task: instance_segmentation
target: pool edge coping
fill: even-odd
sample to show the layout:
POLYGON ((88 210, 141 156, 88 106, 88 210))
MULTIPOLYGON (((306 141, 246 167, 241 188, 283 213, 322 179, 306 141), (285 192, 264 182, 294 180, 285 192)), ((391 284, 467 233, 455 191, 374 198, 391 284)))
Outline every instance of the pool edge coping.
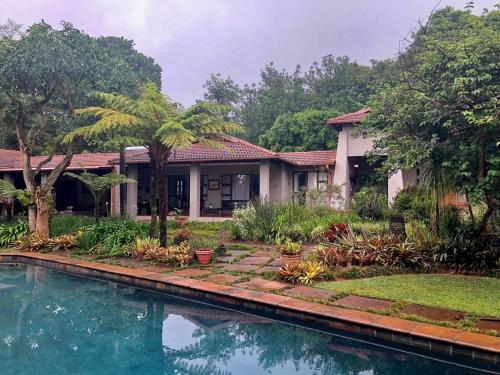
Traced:
POLYGON ((167 286, 178 288, 215 296, 215 300, 227 304, 238 304, 258 310, 259 304, 264 309, 271 309, 279 316, 317 323, 328 328, 345 331, 430 351, 438 353, 466 357, 495 364, 500 363, 500 338, 484 334, 428 324, 382 315, 312 302, 291 297, 214 283, 207 281, 176 276, 138 269, 89 261, 53 254, 9 252, 0 254, 0 263, 21 263, 30 264, 38 262, 61 266, 52 268, 91 277, 87 271, 94 271, 118 276, 118 281, 163 292, 167 291, 167 286), (141 283, 133 282, 141 279, 141 283))

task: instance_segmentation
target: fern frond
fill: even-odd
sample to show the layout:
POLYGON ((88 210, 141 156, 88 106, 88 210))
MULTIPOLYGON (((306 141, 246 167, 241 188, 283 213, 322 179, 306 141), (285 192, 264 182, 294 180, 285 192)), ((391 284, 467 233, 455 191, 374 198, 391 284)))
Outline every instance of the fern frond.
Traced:
POLYGON ((183 126, 179 123, 174 121, 168 121, 161 126, 156 132, 155 136, 161 143, 170 148, 180 148, 188 146, 194 142, 196 138, 192 132, 188 129, 183 126))

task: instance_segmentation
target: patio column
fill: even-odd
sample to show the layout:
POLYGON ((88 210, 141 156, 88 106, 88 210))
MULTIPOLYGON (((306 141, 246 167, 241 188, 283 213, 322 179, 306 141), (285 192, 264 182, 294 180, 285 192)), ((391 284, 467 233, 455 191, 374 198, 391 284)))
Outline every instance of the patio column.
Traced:
POLYGON ((397 172, 392 175, 388 178, 388 201, 389 205, 392 205, 399 191, 403 189, 404 185, 403 172, 402 170, 398 170, 397 172))
POLYGON ((259 186, 260 198, 263 200, 268 200, 270 197, 270 161, 268 160, 263 160, 260 162, 259 175, 259 186))
POLYGON ((348 132, 346 129, 342 129, 338 135, 338 142, 335 165, 333 183, 341 187, 341 194, 342 200, 340 201, 333 202, 333 207, 338 208, 346 208, 348 205, 348 201, 351 188, 350 187, 350 175, 348 157, 348 132))
MULTIPOLYGON (((110 213, 112 217, 119 217, 121 212, 120 209, 120 201, 121 185, 116 185, 111 188, 111 192, 110 213)), ((119 173, 118 169, 120 168, 116 166, 113 166, 112 171, 115 173, 119 173)))
POLYGON ((201 169, 199 164, 192 164, 190 167, 190 177, 189 184, 190 188, 189 193, 189 220, 196 220, 200 215, 200 196, 201 176, 200 169, 201 169))
MULTIPOLYGON (((137 215, 137 183, 126 183, 127 193, 127 201, 126 208, 127 216, 134 219, 137 215)), ((127 166, 127 177, 136 181, 138 180, 138 165, 131 164, 127 166)))

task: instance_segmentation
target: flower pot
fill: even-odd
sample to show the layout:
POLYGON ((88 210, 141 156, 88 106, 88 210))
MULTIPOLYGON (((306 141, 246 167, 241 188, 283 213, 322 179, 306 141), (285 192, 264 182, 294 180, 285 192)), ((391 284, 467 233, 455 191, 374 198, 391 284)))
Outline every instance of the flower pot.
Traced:
POLYGON ((179 226, 185 226, 187 224, 188 220, 188 216, 175 216, 174 219, 176 225, 179 226))
POLYGON ((299 263, 302 259, 302 253, 294 254, 283 254, 282 252, 282 260, 283 266, 286 266, 288 264, 295 264, 299 263))
POLYGON ((195 251, 197 257, 200 264, 204 264, 205 265, 210 263, 211 261, 214 250, 209 248, 204 248, 206 249, 199 249, 195 251))

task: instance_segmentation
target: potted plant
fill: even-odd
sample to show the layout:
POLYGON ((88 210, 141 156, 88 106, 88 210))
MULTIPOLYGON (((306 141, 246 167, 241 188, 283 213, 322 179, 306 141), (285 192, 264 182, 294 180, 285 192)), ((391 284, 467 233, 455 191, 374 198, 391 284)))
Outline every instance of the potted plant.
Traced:
POLYGON ((296 264, 300 262, 302 258, 302 250, 303 248, 301 243, 290 241, 292 240, 286 240, 283 244, 278 244, 278 248, 282 255, 283 266, 286 266, 288 264, 296 264))
POLYGON ((215 240, 203 238, 199 238, 191 241, 190 244, 194 250, 197 258, 200 264, 206 265, 210 263, 214 253, 214 249, 218 246, 215 240))
POLYGON ((188 221, 188 216, 182 215, 182 211, 180 209, 176 208, 175 208, 170 212, 169 213, 171 217, 173 215, 176 226, 181 227, 186 225, 188 221))

